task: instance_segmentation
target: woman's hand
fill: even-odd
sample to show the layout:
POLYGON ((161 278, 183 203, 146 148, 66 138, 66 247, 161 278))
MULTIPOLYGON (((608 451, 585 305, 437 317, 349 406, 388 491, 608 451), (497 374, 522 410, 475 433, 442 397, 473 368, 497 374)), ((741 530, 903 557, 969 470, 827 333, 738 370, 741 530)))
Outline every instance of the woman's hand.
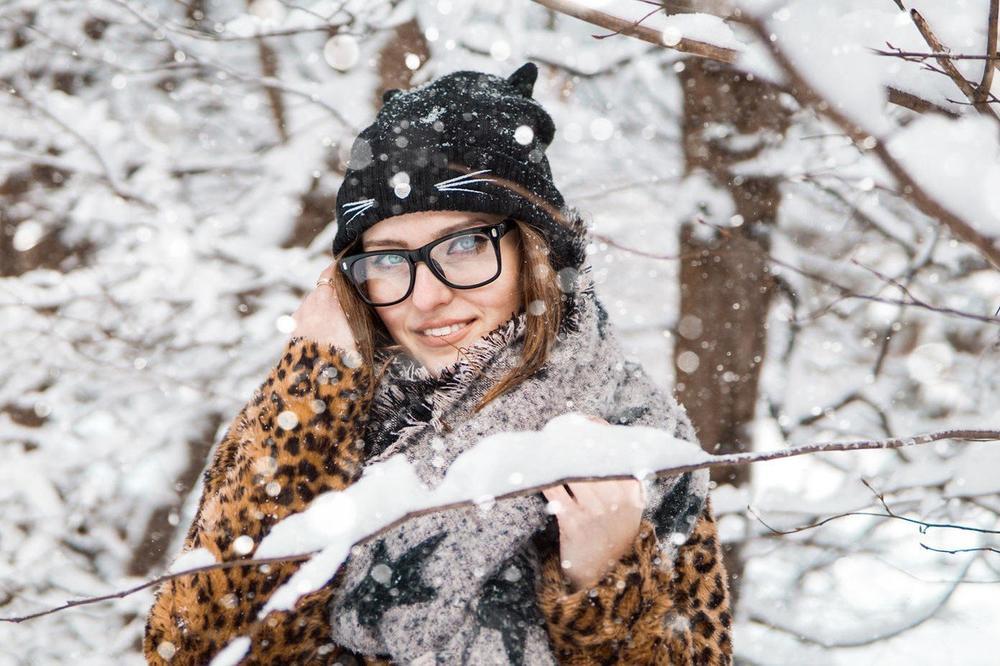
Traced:
MULTIPOLYGON (((291 335, 309 338, 321 344, 331 344, 344 351, 357 352, 356 343, 334 286, 326 284, 318 286, 306 295, 303 301, 292 316, 297 325, 291 335)), ((337 268, 336 263, 331 263, 320 275, 317 279, 333 277, 337 268)))
POLYGON ((541 491, 552 504, 550 509, 557 517, 560 536, 560 554, 563 568, 574 590, 586 588, 594 584, 628 551, 638 533, 645 501, 642 485, 637 479, 581 482, 554 486, 541 491))

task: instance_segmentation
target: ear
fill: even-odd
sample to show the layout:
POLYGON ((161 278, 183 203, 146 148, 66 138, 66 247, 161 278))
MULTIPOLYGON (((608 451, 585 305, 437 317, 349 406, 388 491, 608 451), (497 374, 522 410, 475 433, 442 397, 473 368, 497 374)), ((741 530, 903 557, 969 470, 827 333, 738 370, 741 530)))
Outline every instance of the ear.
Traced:
POLYGON ((384 104, 391 100, 394 97, 402 92, 399 88, 395 88, 385 90, 382 96, 383 105, 384 104))
POLYGON ((531 98, 534 84, 537 78, 538 70, 537 66, 531 62, 526 62, 507 78, 507 81, 525 97, 531 98))

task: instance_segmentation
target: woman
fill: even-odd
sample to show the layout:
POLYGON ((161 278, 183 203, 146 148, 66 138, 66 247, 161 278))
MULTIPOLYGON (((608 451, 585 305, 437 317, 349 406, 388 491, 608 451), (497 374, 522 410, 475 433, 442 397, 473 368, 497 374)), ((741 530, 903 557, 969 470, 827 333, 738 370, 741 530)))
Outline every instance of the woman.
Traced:
MULTIPOLYGON (((551 118, 531 96, 538 69, 529 62, 506 79, 476 72, 456 72, 407 92, 389 90, 374 124, 358 135, 337 201, 336 258, 295 314, 297 328, 280 361, 226 434, 209 468, 198 513, 187 535, 185 551, 203 548, 219 562, 249 557, 277 520, 303 509, 317 493, 346 488, 374 463, 402 453, 429 486, 440 482, 454 458, 492 432, 538 429, 557 414, 576 410, 613 423, 657 426, 693 441, 696 435, 682 409, 621 354, 585 266, 586 231, 578 213, 564 205, 543 155, 555 132, 551 118)), ((144 649, 151 663, 206 663, 227 645, 246 663, 726 664, 731 654, 728 594, 704 471, 640 485, 637 480, 573 483, 530 495, 413 518, 355 549, 327 586, 301 597, 294 611, 256 616, 268 596, 294 573, 298 563, 236 566, 168 581, 159 591, 147 625, 144 649)))

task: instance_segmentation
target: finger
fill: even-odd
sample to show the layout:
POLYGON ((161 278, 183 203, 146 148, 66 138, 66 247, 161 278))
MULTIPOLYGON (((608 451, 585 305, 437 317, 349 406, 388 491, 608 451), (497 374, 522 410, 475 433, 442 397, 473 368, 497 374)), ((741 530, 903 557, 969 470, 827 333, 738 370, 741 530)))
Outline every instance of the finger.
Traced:
POLYGON ((575 482, 568 485, 575 496, 578 503, 589 510, 595 512, 602 512, 606 505, 604 497, 593 488, 594 482, 575 482))
POLYGON ((546 508, 549 513, 559 516, 565 514, 569 509, 575 505, 574 501, 569 495, 563 486, 555 486, 541 490, 541 492, 549 502, 546 508))
POLYGON ((541 490, 542 494, 549 500, 557 500, 566 503, 572 503, 573 499, 568 493, 564 485, 556 485, 541 490))
POLYGON ((609 479, 586 482, 585 489, 605 501, 617 501, 623 498, 625 494, 625 486, 623 480, 609 479))

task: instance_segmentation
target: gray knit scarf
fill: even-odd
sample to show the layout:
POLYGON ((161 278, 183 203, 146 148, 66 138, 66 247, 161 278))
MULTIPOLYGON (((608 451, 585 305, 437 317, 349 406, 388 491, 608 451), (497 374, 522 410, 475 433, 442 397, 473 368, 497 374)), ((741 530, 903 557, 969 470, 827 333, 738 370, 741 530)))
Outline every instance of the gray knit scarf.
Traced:
MULTIPOLYGON (((536 583, 542 556, 558 545, 556 519, 545 512, 545 497, 535 493, 432 514, 411 519, 370 542, 353 549, 330 607, 334 641, 364 655, 384 655, 401 664, 556 664, 536 601, 536 583)), ((594 290, 589 265, 579 272, 556 342, 545 366, 524 382, 491 402, 476 415, 471 410, 488 389, 518 362, 527 314, 516 315, 466 350, 458 361, 434 378, 407 355, 396 354, 376 391, 366 438, 367 466, 402 452, 428 486, 439 484, 454 458, 491 433, 516 430, 538 430, 553 417, 571 411, 601 416, 613 424, 656 426, 688 441, 697 441, 691 422, 677 402, 654 385, 638 364, 625 359, 594 290)), ((671 535, 689 533, 703 506, 708 486, 707 470, 648 481, 646 517, 654 522, 664 558, 677 553, 671 535)))

